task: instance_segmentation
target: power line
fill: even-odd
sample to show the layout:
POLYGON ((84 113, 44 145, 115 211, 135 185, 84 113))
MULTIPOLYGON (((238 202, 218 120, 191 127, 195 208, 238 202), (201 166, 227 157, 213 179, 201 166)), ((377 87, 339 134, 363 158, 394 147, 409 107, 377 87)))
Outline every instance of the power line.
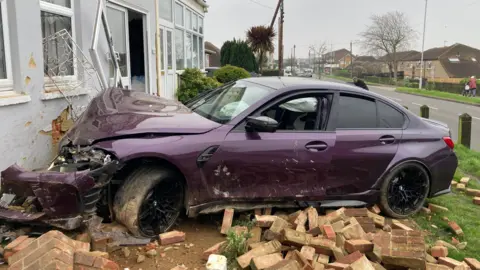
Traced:
POLYGON ((267 8, 272 10, 276 9, 275 8, 265 5, 254 0, 249 0, 249 1, 265 8, 267 8))

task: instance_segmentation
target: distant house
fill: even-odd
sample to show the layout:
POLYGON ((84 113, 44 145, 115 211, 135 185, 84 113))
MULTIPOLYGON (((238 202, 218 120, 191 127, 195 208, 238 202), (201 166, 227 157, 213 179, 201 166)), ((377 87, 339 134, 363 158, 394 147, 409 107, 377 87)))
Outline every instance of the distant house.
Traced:
POLYGON ((376 62, 378 61, 375 57, 371 56, 356 56, 358 57, 354 57, 354 62, 376 62))
POLYGON ((220 52, 221 50, 210 42, 206 41, 205 44, 205 67, 219 67, 221 66, 220 57, 221 57, 220 52))
POLYGON ((393 63, 394 59, 396 59, 397 65, 397 71, 400 72, 404 71, 406 76, 407 76, 405 68, 405 63, 409 58, 418 54, 419 53, 418 51, 410 50, 411 51, 407 51, 397 52, 395 55, 391 53, 383 56, 378 59, 380 61, 384 63, 382 66, 382 72, 384 73, 393 72, 393 67, 391 70, 389 66, 393 63))
MULTIPOLYGON (((473 75, 479 77, 480 73, 480 50, 460 43, 457 43, 450 46, 434 48, 424 51, 424 77, 430 80, 441 81, 458 81, 462 79, 473 75)), ((403 64, 402 68, 405 72, 406 76, 417 78, 421 77, 421 53, 417 53, 407 58, 403 64)))
POLYGON ((324 64, 325 62, 325 68, 339 68, 343 69, 350 65, 352 61, 352 58, 350 53, 351 52, 346 49, 342 49, 327 53, 323 55, 322 56, 322 60, 324 64))

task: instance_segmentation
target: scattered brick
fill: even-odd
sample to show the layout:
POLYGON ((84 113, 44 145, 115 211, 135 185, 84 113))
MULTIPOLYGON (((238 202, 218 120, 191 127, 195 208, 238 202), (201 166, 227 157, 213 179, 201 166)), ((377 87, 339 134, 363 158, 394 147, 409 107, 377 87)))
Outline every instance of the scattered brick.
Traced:
POLYGON ((351 264, 350 265, 349 270, 375 270, 375 269, 369 260, 364 256, 362 256, 362 257, 351 264))
POLYGON ((356 217, 356 219, 361 226, 365 232, 376 232, 376 226, 374 222, 373 218, 367 217, 356 217))
POLYGON ((347 208, 345 211, 345 215, 348 217, 366 217, 368 216, 368 212, 367 208, 347 208))
POLYGON ((272 208, 265 208, 263 214, 266 215, 272 215, 272 208))
POLYGON ((321 231, 320 227, 316 227, 308 231, 307 232, 307 233, 315 237, 321 234, 322 234, 322 229, 321 231))
POLYGON ((312 261, 313 261, 315 253, 315 248, 308 246, 303 246, 300 251, 300 252, 307 260, 312 261))
POLYGON ((108 259, 108 253, 104 252, 94 251, 96 252, 87 252, 82 251, 78 252, 75 252, 74 257, 75 268, 80 268, 79 266, 91 267, 95 269, 120 269, 118 264, 108 259))
POLYGON ((305 225, 308 218, 306 213, 303 211, 301 212, 300 212, 296 219, 295 218, 294 224, 299 225, 305 225))
POLYGON ((426 265, 426 270, 451 270, 451 268, 447 266, 443 265, 436 264, 427 262, 426 265))
POLYGON ((473 196, 480 197, 480 190, 476 189, 472 189, 468 188, 466 190, 466 194, 470 196, 473 196))
POLYGON ((251 250, 240 256, 236 259, 238 264, 243 268, 245 268, 250 265, 251 260, 256 257, 257 257, 274 253, 277 253, 281 251, 281 243, 276 240, 273 240, 255 248, 251 250))
POLYGON ((308 239, 312 236, 305 233, 299 232, 295 230, 287 228, 283 230, 282 235, 283 233, 284 244, 290 245, 298 247, 301 247, 308 244, 308 239))
POLYGON ((305 225, 298 224, 296 228, 296 231, 305 233, 306 231, 305 225))
POLYGON ((234 209, 229 208, 224 210, 224 214, 221 229, 221 234, 227 234, 228 230, 229 231, 232 226, 233 219, 234 215, 234 209))
POLYGON ((336 238, 336 234, 332 226, 333 225, 327 224, 325 226, 324 224, 321 228, 322 233, 324 236, 325 237, 330 240, 335 240, 336 238))
POLYGON ((335 261, 337 261, 345 257, 347 253, 344 249, 335 246, 331 248, 333 255, 333 256, 335 259, 335 261))
POLYGON ((460 183, 456 185, 456 189, 460 191, 465 191, 466 189, 466 188, 465 184, 462 184, 460 183))
POLYGON ((452 180, 451 182, 451 186, 455 187, 458 183, 457 181, 452 180))
POLYGON ((328 239, 316 238, 312 238, 308 240, 308 245, 314 248, 315 248, 316 253, 330 256, 332 255, 332 251, 335 246, 335 241, 330 240, 328 239))
POLYGON ((273 223, 277 218, 276 216, 267 215, 264 215, 260 216, 255 216, 256 226, 263 228, 267 228, 271 227, 273 223))
POLYGON ((354 239, 365 239, 366 237, 366 235, 363 229, 360 224, 356 223, 357 224, 351 224, 343 228, 340 232, 347 240, 354 239))
POLYGON ((278 240, 278 241, 282 241, 282 234, 273 232, 272 231, 268 229, 267 231, 266 229, 263 235, 263 239, 267 241, 278 240))
POLYGON ((295 251, 292 251, 290 259, 297 261, 297 262, 300 266, 300 268, 298 269, 313 270, 314 270, 312 266, 308 261, 298 250, 293 250, 295 251))
POLYGON ((322 227, 320 226, 327 224, 331 224, 329 220, 328 220, 326 216, 319 216, 318 219, 318 227, 322 227))
POLYGON ((75 241, 78 241, 86 243, 91 243, 91 238, 89 234, 87 233, 82 233, 78 235, 77 235, 75 239, 77 240, 75 241))
POLYGON ((107 250, 107 245, 113 241, 112 237, 108 235, 100 234, 93 234, 92 237, 92 249, 95 251, 99 251, 106 252, 107 250))
POLYGON ((477 259, 473 258, 465 258, 464 260, 467 265, 473 270, 480 270, 480 263, 477 259))
POLYGON ((391 233, 382 232, 375 235, 374 244, 374 252, 380 252, 381 258, 384 264, 399 266, 410 268, 416 268, 425 269, 425 243, 421 232, 419 231, 392 230, 391 233))
POLYGON ((436 212, 436 213, 440 212, 444 212, 448 211, 448 208, 433 204, 429 203, 428 207, 432 212, 436 212))
POLYGON ((451 268, 456 268, 454 267, 458 266, 462 265, 462 263, 454 259, 446 257, 439 257, 438 260, 438 264, 447 266, 451 268))
POLYGON ((438 262, 434 257, 427 253, 425 253, 425 259, 427 262, 437 264, 438 262))
POLYGON ((369 252, 373 251, 373 248, 374 244, 369 241, 361 239, 352 240, 354 239, 350 240, 347 240, 345 243, 345 249, 348 253, 352 253, 356 251, 359 251, 363 253, 369 252))
POLYGON ((361 258, 361 257, 365 255, 363 254, 359 251, 356 251, 352 253, 347 255, 340 259, 336 261, 336 262, 349 265, 361 258))
POLYGON ((257 216, 261 216, 262 214, 262 209, 258 208, 254 209, 254 215, 257 216))
POLYGON ((463 177, 460 179, 460 183, 467 185, 469 183, 470 179, 469 177, 463 177))
POLYGON ((431 210, 429 208, 423 207, 422 206, 421 211, 425 214, 430 215, 431 214, 431 210))
POLYGON ((457 245, 460 244, 460 241, 454 237, 453 236, 451 241, 453 245, 457 245))
POLYGON ((369 211, 375 214, 379 215, 381 212, 381 210, 378 205, 374 205, 368 209, 369 211))
POLYGON ((431 256, 438 258, 439 257, 447 257, 448 255, 448 249, 446 247, 442 246, 435 246, 431 248, 430 252, 431 256))
POLYGON ((400 222, 401 221, 394 220, 392 223, 392 228, 397 229, 399 229, 407 231, 413 231, 413 229, 400 222))
POLYGON ((270 228, 270 232, 271 231, 278 234, 279 233, 285 228, 289 227, 289 223, 287 221, 280 218, 276 218, 274 222, 272 224, 270 228))
POLYGON ((349 265, 348 264, 344 264, 336 262, 332 263, 329 263, 329 264, 325 266, 329 268, 326 269, 332 269, 339 270, 348 269, 349 265))
POLYGON ((299 270, 301 269, 300 265, 297 261, 293 260, 289 260, 285 259, 274 265, 266 269, 267 270, 299 270))
POLYGON ((331 223, 333 230, 334 228, 334 232, 338 233, 339 232, 345 227, 345 225, 343 220, 340 220, 336 222, 332 224, 331 223))
POLYGON ((272 254, 264 255, 256 257, 251 260, 250 267, 254 270, 266 269, 272 266, 273 266, 283 260, 282 254, 280 253, 274 253, 272 254))
POLYGON ((179 265, 175 266, 176 267, 169 269, 172 270, 188 270, 188 268, 186 266, 182 265, 179 265))
POLYGON ((219 254, 221 253, 223 249, 225 244, 226 244, 226 241, 222 241, 224 242, 220 242, 214 245, 203 252, 203 256, 201 257, 205 260, 208 260, 208 257, 212 254, 219 254))
POLYGON ((451 222, 448 222, 449 227, 455 232, 455 234, 460 236, 463 235, 463 231, 459 225, 454 221, 449 221, 451 222))
POLYGON ((331 258, 327 255, 322 254, 318 254, 317 262, 321 264, 328 264, 330 259, 331 258))
POLYGON ((345 214, 345 208, 341 208, 337 210, 330 213, 326 215, 327 220, 331 223, 333 223, 340 220, 346 220, 347 218, 345 214))
POLYGON ((27 247, 31 242, 35 240, 34 238, 30 238, 27 236, 20 236, 10 243, 4 248, 4 252, 3 256, 6 261, 9 257, 27 247))
POLYGON ((312 207, 309 207, 307 210, 308 221, 309 225, 309 230, 313 229, 316 227, 318 227, 318 213, 316 209, 312 207))
POLYGON ((250 250, 262 245, 268 242, 266 241, 261 241, 263 242, 253 243, 248 245, 248 247, 250 250))
POLYGON ((474 197, 473 199, 473 203, 477 205, 480 205, 480 197, 474 197))

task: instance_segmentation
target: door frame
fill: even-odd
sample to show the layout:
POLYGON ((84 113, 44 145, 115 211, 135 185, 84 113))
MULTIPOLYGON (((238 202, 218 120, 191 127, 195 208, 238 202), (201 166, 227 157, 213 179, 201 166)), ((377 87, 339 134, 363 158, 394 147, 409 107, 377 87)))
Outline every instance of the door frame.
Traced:
MULTIPOLYGON (((156 91, 152 90, 152 86, 156 84, 153 82, 154 76, 152 76, 152 66, 150 54, 151 50, 152 50, 151 45, 152 36, 151 35, 151 22, 150 24, 151 16, 149 10, 134 4, 129 3, 123 0, 108 0, 106 5, 111 4, 125 8, 139 13, 143 15, 144 39, 144 52, 145 78, 145 91, 151 94, 155 94, 156 91)), ((128 10, 127 12, 127 27, 128 25, 128 10)), ((129 74, 130 78, 130 86, 131 82, 131 74, 129 74)), ((127 34, 128 32, 128 26, 127 28, 127 34)))
POLYGON ((162 85, 163 95, 167 94, 167 89, 169 76, 172 81, 173 85, 173 91, 175 91, 176 64, 175 39, 175 28, 165 25, 159 24, 159 30, 161 30, 163 34, 163 44, 160 45, 163 46, 163 56, 162 58, 163 64, 161 68, 161 76, 163 76, 163 81, 162 85), (172 64, 172 68, 168 70, 168 32, 172 33, 171 34, 172 64))

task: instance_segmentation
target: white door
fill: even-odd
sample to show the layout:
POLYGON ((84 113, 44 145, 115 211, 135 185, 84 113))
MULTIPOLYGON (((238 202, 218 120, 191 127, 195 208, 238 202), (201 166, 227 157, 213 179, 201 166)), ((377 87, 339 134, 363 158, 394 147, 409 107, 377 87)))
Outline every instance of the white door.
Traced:
MULTIPOLYGON (((130 89, 131 87, 130 57, 129 35, 128 26, 128 11, 126 8, 111 4, 107 4, 107 15, 109 27, 111 32, 115 50, 120 68, 121 76, 122 83, 124 87, 130 89)), ((114 70, 112 62, 110 65, 110 84, 112 84, 114 76, 114 70)))
POLYGON ((174 42, 173 37, 173 29, 161 26, 160 29, 160 36, 162 68, 162 89, 161 91, 162 97, 173 99, 175 98, 175 65, 173 51, 174 42))

